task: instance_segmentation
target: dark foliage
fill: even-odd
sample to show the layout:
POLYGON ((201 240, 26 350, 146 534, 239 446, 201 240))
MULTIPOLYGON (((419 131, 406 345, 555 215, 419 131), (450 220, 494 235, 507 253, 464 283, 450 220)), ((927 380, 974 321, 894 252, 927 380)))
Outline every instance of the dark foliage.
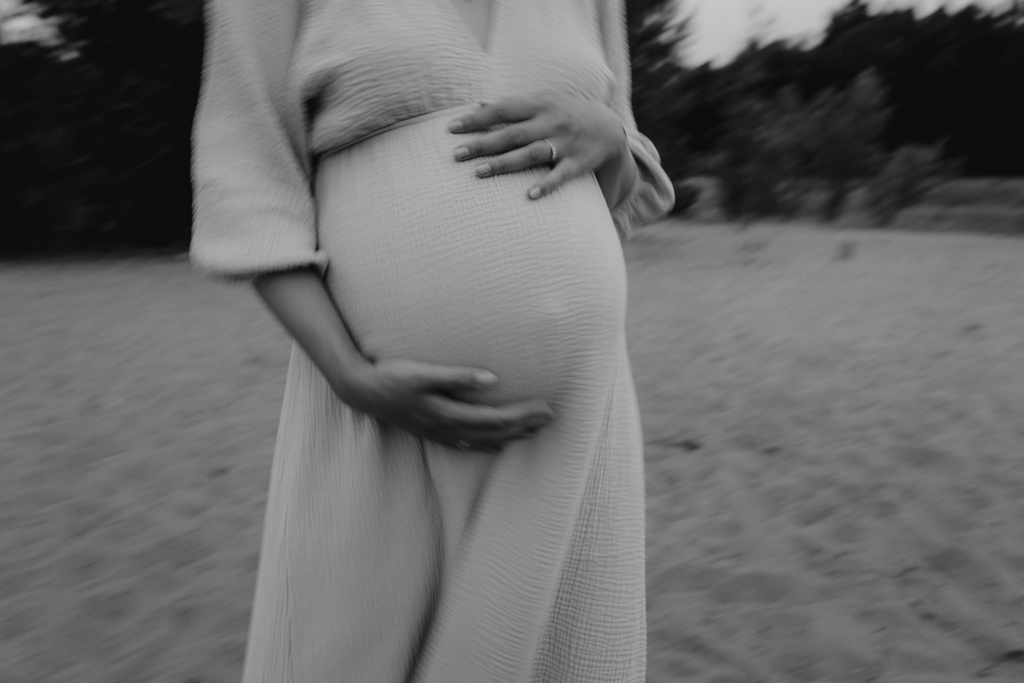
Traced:
POLYGON ((928 192, 958 173, 958 163, 943 159, 944 142, 929 146, 907 145, 894 152, 884 167, 867 185, 867 206, 876 225, 887 226, 901 210, 921 201, 928 192))
POLYGON ((57 17, 65 44, 51 48, 30 44, 0 45, 0 69, 6 87, 0 97, 2 123, 0 174, 9 197, 2 229, 4 251, 99 249, 114 247, 180 247, 186 245, 191 217, 191 193, 189 177, 191 120, 198 91, 202 38, 195 2, 87 0, 46 0, 39 3, 47 13, 57 17))
POLYGON ((718 69, 706 65, 687 70, 677 86, 689 102, 679 120, 679 129, 687 132, 689 153, 708 157, 729 134, 730 113, 742 99, 770 99, 790 85, 809 98, 829 89, 843 89, 865 70, 874 70, 884 83, 893 112, 881 139, 889 152, 907 144, 927 145, 946 140, 945 154, 963 160, 963 172, 969 175, 1024 175, 1024 97, 1020 83, 1024 69, 1024 13, 1020 8, 989 14, 971 5, 954 14, 941 10, 918 19, 910 10, 872 12, 862 0, 853 0, 834 15, 821 44, 808 48, 781 43, 751 46, 729 64, 718 69))
POLYGON ((829 89, 805 100, 794 86, 787 86, 774 98, 749 97, 736 101, 727 114, 726 132, 710 165, 721 184, 721 205, 731 218, 745 219, 756 216, 794 215, 812 191, 824 195, 820 208, 823 220, 832 220, 841 213, 849 193, 859 181, 876 173, 885 156, 878 142, 890 114, 881 80, 873 71, 867 71, 842 90, 829 89))
POLYGON ((638 128, 650 138, 661 154, 663 166, 671 177, 683 177, 688 169, 686 146, 687 138, 681 133, 680 120, 686 108, 685 95, 679 86, 685 73, 677 52, 688 36, 689 22, 679 15, 678 0, 627 0, 627 20, 632 71, 632 105, 638 128))

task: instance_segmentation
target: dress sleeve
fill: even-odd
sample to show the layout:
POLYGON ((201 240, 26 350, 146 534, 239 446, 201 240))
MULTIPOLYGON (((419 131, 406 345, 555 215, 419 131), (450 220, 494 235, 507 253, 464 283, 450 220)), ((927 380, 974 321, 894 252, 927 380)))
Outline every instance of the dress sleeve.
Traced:
POLYGON ((638 131, 632 112, 631 97, 631 73, 627 32, 625 0, 597 0, 599 24, 607 64, 615 80, 608 104, 619 116, 625 128, 628 143, 639 170, 636 181, 627 196, 611 211, 613 220, 622 241, 629 240, 635 230, 664 216, 673 207, 675 199, 672 182, 662 168, 659 154, 651 141, 638 131))
POLYGON ((292 77, 292 57, 299 27, 299 0, 207 0, 206 4, 206 44, 201 89, 193 127, 193 223, 190 257, 196 269, 218 277, 246 280, 264 272, 314 265, 322 274, 328 263, 326 254, 318 249, 315 206, 313 198, 304 109, 292 77))

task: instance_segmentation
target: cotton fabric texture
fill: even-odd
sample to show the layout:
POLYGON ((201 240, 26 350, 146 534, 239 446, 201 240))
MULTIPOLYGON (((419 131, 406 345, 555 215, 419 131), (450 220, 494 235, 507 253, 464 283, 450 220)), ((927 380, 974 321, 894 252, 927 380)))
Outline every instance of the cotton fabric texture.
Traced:
POLYGON ((673 193, 654 146, 636 130, 629 106, 629 72, 623 0, 493 0, 487 44, 480 45, 449 0, 213 0, 208 3, 208 37, 202 93, 195 123, 193 263, 212 276, 244 281, 262 273, 301 266, 317 266, 361 350, 368 355, 491 369, 502 383, 483 397, 496 402, 542 397, 557 417, 536 435, 494 454, 458 451, 393 428, 341 403, 302 349, 293 344, 274 458, 244 674, 245 683, 630 683, 643 681, 645 665, 644 522, 641 431, 625 338, 626 279, 620 242, 670 208, 673 193), (640 174, 628 196, 610 211, 592 173, 574 179, 545 198, 529 201, 525 192, 547 171, 541 167, 481 180, 451 156, 462 137, 447 132, 447 122, 476 104, 509 95, 567 91, 605 103, 620 115, 640 174))

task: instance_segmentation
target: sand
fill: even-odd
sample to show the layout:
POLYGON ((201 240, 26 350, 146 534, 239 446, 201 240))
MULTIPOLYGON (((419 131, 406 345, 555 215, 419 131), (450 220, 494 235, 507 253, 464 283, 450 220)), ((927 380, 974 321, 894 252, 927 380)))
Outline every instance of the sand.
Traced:
MULTIPOLYGON (((630 279, 629 343, 645 427, 648 497, 649 681, 717 683, 797 682, 1000 683, 1024 679, 1024 241, 1004 238, 762 226, 747 230, 669 222, 646 229, 627 249, 630 279)), ((1 683, 228 683, 240 675, 269 468, 287 358, 287 340, 247 289, 201 280, 179 259, 0 264, 0 625, 1 683)))

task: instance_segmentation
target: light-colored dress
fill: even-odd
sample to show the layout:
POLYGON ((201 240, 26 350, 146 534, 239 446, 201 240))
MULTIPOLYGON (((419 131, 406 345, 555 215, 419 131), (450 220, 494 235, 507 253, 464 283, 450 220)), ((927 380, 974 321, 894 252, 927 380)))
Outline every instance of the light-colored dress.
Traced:
POLYGON ((639 683, 645 671, 644 516, 640 423, 624 335, 626 283, 620 240, 669 209, 673 194, 653 145, 636 130, 629 108, 629 76, 622 0, 494 0, 486 48, 475 39, 450 0, 212 0, 204 83, 195 125, 195 222, 191 256, 197 267, 218 276, 242 279, 270 270, 317 265, 357 344, 368 355, 491 369, 502 381, 485 399, 547 399, 557 417, 536 435, 493 454, 452 450, 356 412, 339 401, 304 351, 293 345, 272 473, 245 668, 245 683, 639 683), (479 101, 545 91, 571 92, 609 104, 624 121, 641 175, 625 200, 610 212, 592 173, 578 178, 538 201, 525 197, 540 168, 484 179, 451 157, 461 137, 447 132, 447 122, 479 101))

